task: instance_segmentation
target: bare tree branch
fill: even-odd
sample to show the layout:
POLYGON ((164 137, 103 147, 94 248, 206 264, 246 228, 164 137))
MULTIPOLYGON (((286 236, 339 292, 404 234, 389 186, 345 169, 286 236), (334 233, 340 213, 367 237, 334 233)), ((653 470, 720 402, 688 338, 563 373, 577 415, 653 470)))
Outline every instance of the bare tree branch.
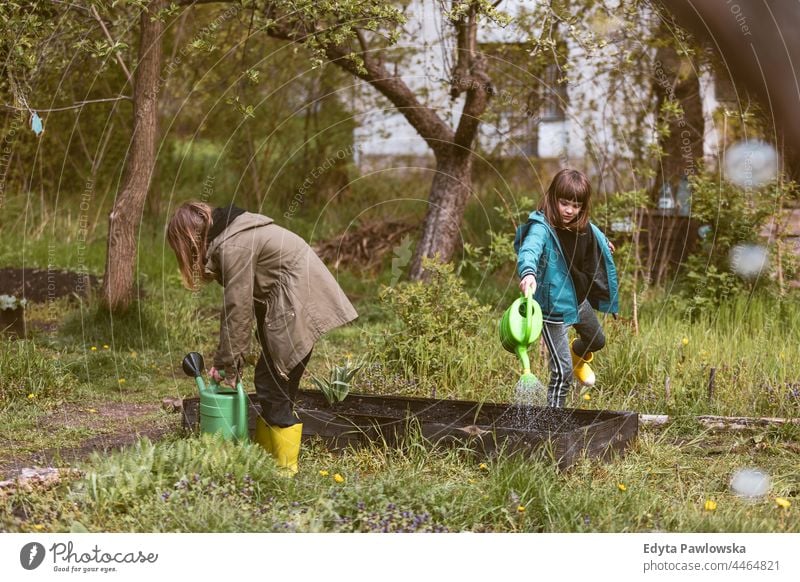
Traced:
POLYGON ((364 33, 364 30, 360 28, 355 28, 355 30, 360 46, 362 50, 362 58, 366 60, 369 55, 369 50, 367 40, 364 33))
POLYGON ((482 56, 476 55, 473 59, 470 79, 470 86, 467 91, 467 95, 454 139, 455 143, 465 149, 470 150, 480 124, 480 117, 485 110, 492 92, 491 80, 485 70, 485 62, 482 56))
MULTIPOLYGON (((116 44, 104 22, 94 5, 92 5, 91 10, 92 14, 99 24, 109 42, 111 43, 112 47, 116 44)), ((133 87, 133 80, 130 72, 119 54, 120 53, 115 53, 115 57, 125 74, 129 85, 133 87)))
POLYGON ((435 153, 440 151, 454 140, 454 131, 440 118, 435 110, 420 103, 415 94, 400 77, 392 74, 387 71, 384 65, 370 58, 364 59, 363 70, 352 59, 353 53, 344 47, 330 46, 325 49, 330 61, 358 77, 366 81, 389 100, 407 120, 435 153))
POLYGON ((33 107, 19 107, 6 104, 2 104, 2 107, 12 110, 19 110, 28 111, 29 109, 38 112, 48 112, 63 111, 81 108, 86 105, 91 104, 105 102, 111 102, 123 100, 131 100, 131 96, 117 96, 119 97, 81 101, 69 106, 65 106, 61 107, 44 109, 33 107))

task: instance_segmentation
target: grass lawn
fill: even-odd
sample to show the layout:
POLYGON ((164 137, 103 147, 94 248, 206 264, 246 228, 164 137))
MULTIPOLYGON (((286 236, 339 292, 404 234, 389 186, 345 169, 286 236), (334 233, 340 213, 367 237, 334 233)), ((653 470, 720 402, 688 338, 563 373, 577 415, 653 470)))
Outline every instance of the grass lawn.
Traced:
MULTIPOLYGON (((670 296, 654 294, 643 298, 637 335, 627 319, 605 320, 608 346, 596 356, 597 387, 574 391, 567 406, 672 415, 673 423, 661 428, 644 428, 625 456, 606 463, 584 458, 563 474, 549 458, 480 458, 463 449, 437 449, 420 437, 410 437, 401 446, 330 452, 318 441, 303 446, 298 477, 287 481, 257 446, 240 446, 180 433, 179 416, 161 410, 161 399, 195 395, 194 383, 181 372, 180 361, 189 350, 211 356, 216 340, 220 289, 212 285, 193 295, 180 288, 171 256, 144 250, 140 270, 148 296, 126 315, 110 317, 70 297, 27 308, 33 331, 28 341, 2 341, 0 359, 0 468, 47 464, 78 469, 53 486, 0 492, 1 531, 205 532, 272 531, 445 531, 550 532, 717 531, 800 532, 800 426, 713 433, 694 420, 697 414, 710 414, 799 418, 800 378, 792 362, 800 361, 800 303, 794 295, 784 299, 742 296, 701 317, 683 317, 670 296), (770 475, 769 492, 755 500, 735 496, 729 485, 734 472, 752 466, 770 475), (88 450, 127 445, 125 449, 86 456, 88 450), (713 368, 716 383, 709 399, 708 382, 713 368)), ((329 333, 317 346, 303 388, 311 388, 310 375, 327 376, 330 367, 350 357, 367 361, 352 390, 366 393, 513 402, 518 370, 513 356, 502 350, 496 337, 496 322, 514 290, 502 276, 474 293, 460 283, 446 294, 455 306, 466 304, 458 292, 493 300, 471 314, 452 308, 451 334, 439 339, 409 333, 408 316, 435 322, 451 313, 436 298, 405 313, 401 305, 379 298, 380 283, 390 280, 389 269, 372 280, 341 272, 342 287, 355 298, 361 317, 354 325, 329 333)), ((47 247, 31 242, 26 264, 46 264, 47 247)), ((531 359, 538 378, 548 378, 544 356, 534 348, 531 359)), ((89 247, 90 270, 100 273, 102 254, 89 247)), ((22 264, 9 246, 3 245, 7 264, 22 264)))

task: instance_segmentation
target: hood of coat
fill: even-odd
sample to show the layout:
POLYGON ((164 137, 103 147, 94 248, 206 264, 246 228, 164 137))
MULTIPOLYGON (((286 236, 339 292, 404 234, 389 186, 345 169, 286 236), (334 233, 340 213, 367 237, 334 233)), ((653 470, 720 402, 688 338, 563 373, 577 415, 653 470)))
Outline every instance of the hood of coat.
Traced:
POLYGON ((540 223, 552 228, 550 224, 546 219, 542 211, 540 210, 536 210, 529 213, 528 220, 536 223, 540 223))
POLYGON ((212 241, 207 251, 207 256, 211 256, 218 247, 221 244, 226 240, 241 232, 262 226, 272 224, 274 220, 263 215, 247 212, 245 212, 237 217, 218 235, 212 241))
POLYGON ((520 248, 530 229, 533 224, 540 224, 546 227, 553 239, 557 241, 557 236, 553 228, 546 219, 543 213, 539 210, 535 210, 530 213, 527 221, 522 224, 518 227, 515 235, 514 246, 515 253, 518 253, 520 248))

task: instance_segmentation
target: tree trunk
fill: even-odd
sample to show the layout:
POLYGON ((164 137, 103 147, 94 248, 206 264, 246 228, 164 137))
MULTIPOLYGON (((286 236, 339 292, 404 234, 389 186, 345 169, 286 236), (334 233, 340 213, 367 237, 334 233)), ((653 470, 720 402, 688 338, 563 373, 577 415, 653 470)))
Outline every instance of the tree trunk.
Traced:
MULTIPOLYGON (((668 116, 666 121, 669 132, 658 139, 664 156, 658 162, 654 189, 651 194, 653 201, 657 204, 664 184, 668 184, 674 198, 682 176, 691 177, 699 171, 699 163, 703 157, 704 121, 699 81, 695 65, 679 55, 672 46, 658 48, 654 90, 658 100, 658 111, 661 116, 661 105, 667 101, 676 101, 682 110, 681 114, 668 116)), ((651 247, 655 244, 657 252, 651 253, 647 267, 652 282, 657 285, 663 284, 669 271, 670 263, 677 253, 682 258, 689 244, 685 237, 675 236, 675 218, 667 217, 650 221, 651 227, 649 236, 651 247), (655 223, 658 228, 652 228, 655 223)))
POLYGON ((138 229, 155 165, 158 130, 157 126, 159 79, 162 57, 161 37, 163 30, 162 21, 151 18, 162 8, 164 0, 151 0, 147 10, 142 11, 140 22, 140 37, 139 58, 134 77, 133 133, 121 190, 109 215, 109 229, 106 266, 101 295, 102 304, 113 312, 124 311, 134 299, 135 271, 138 229))
POLYGON ((472 155, 453 145, 437 156, 436 172, 431 187, 428 210, 423 225, 421 237, 416 247, 409 275, 412 280, 419 280, 423 278, 422 258, 437 256, 443 262, 449 261, 457 248, 460 238, 460 228, 467 202, 472 190, 471 183, 472 155))
POLYGON ((682 114, 670 117, 667 122, 670 133, 659 140, 664 156, 659 162, 655 187, 652 194, 654 203, 658 201, 662 184, 666 183, 670 184, 674 195, 679 181, 682 175, 693 176, 698 170, 698 161, 703 159, 704 121, 699 81, 695 65, 682 59, 672 47, 663 47, 658 50, 654 92, 657 96, 659 109, 666 100, 676 101, 682 109, 682 114))

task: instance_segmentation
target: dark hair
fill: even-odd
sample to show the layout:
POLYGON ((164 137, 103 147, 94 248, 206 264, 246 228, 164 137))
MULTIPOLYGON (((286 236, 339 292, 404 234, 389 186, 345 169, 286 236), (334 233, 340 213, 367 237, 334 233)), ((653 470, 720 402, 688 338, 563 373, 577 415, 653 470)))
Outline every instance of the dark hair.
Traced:
POLYGON ((588 178, 582 173, 576 170, 568 169, 562 169, 554 177, 545 195, 540 202, 539 209, 545 216, 550 224, 556 227, 566 228, 567 226, 562 223, 561 216, 558 210, 558 199, 564 199, 581 203, 581 209, 577 217, 568 227, 577 231, 584 231, 589 223, 590 205, 592 190, 588 178))

